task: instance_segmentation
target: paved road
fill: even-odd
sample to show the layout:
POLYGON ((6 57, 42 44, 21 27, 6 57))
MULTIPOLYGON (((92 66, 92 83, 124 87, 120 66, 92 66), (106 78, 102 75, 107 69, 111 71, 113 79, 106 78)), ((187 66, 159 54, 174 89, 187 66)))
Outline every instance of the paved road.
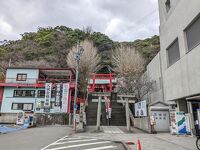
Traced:
POLYGON ((67 134, 71 133, 72 129, 66 126, 44 126, 46 127, 36 128, 32 128, 20 131, 10 133, 6 134, 0 134, 0 150, 39 150, 49 144, 64 136, 69 135, 67 134))
POLYGON ((108 127, 102 126, 101 131, 103 131, 98 133, 93 131, 96 129, 94 126, 88 126, 87 128, 87 132, 83 133, 78 133, 75 135, 80 136, 85 136, 107 140, 110 140, 112 137, 112 140, 125 142, 133 142, 136 144, 134 145, 130 145, 131 150, 136 150, 137 148, 137 142, 139 138, 142 146, 142 150, 197 150, 196 146, 195 145, 195 138, 188 136, 182 136, 172 135, 169 133, 148 134, 136 129, 132 128, 132 133, 128 132, 127 133, 126 127, 114 126, 110 126, 108 127))
POLYGON ((66 136, 52 143, 41 149, 42 150, 124 150, 124 148, 122 144, 113 142, 106 140, 101 140, 96 138, 82 137, 75 137, 71 136, 71 137, 66 136))

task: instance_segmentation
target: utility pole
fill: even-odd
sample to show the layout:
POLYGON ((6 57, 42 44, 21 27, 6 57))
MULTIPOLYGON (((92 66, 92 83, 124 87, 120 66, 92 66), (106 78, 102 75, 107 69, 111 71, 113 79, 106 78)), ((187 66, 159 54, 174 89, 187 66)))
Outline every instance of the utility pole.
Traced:
POLYGON ((74 53, 74 55, 76 62, 76 77, 75 88, 74 101, 73 116, 73 123, 74 131, 76 131, 76 113, 77 107, 76 105, 77 97, 78 85, 77 87, 78 82, 79 70, 79 66, 80 58, 83 53, 84 49, 83 48, 79 46, 79 42, 77 42, 77 51, 78 52, 74 53))

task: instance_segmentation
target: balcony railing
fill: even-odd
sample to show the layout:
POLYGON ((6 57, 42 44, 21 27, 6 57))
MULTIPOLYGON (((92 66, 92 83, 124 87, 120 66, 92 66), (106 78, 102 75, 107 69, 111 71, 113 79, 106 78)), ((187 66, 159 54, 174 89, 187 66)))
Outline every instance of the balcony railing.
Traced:
POLYGON ((20 80, 20 81, 15 78, 5 78, 7 79, 2 79, 1 78, 0 83, 7 83, 11 84, 9 83, 13 84, 11 83, 16 84, 37 84, 52 83, 74 83, 75 81, 75 79, 58 79, 52 78, 44 79, 30 78, 26 78, 26 80, 22 81, 24 80, 20 80))

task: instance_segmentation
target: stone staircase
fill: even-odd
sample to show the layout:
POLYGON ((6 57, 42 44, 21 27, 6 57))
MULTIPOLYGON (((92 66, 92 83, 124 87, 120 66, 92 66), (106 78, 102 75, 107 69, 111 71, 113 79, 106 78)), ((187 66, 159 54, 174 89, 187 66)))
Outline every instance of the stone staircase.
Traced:
MULTIPOLYGON (((110 125, 113 126, 126 126, 126 122, 125 109, 122 105, 122 104, 115 102, 111 102, 112 113, 111 114, 110 125)), ((87 125, 96 125, 97 118, 97 114, 98 104, 97 102, 92 102, 91 99, 88 103, 88 106, 86 112, 87 121, 87 125)), ((105 108, 105 104, 106 103, 102 102, 102 106, 101 110, 102 114, 101 119, 101 125, 107 125, 106 115, 105 108)))

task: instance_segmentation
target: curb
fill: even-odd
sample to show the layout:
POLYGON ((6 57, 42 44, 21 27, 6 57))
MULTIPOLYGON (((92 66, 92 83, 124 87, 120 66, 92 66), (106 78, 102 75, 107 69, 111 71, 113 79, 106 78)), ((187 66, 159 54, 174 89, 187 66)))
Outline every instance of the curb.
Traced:
POLYGON ((111 142, 118 143, 122 144, 125 150, 131 150, 127 145, 127 144, 121 141, 113 141, 111 142))

